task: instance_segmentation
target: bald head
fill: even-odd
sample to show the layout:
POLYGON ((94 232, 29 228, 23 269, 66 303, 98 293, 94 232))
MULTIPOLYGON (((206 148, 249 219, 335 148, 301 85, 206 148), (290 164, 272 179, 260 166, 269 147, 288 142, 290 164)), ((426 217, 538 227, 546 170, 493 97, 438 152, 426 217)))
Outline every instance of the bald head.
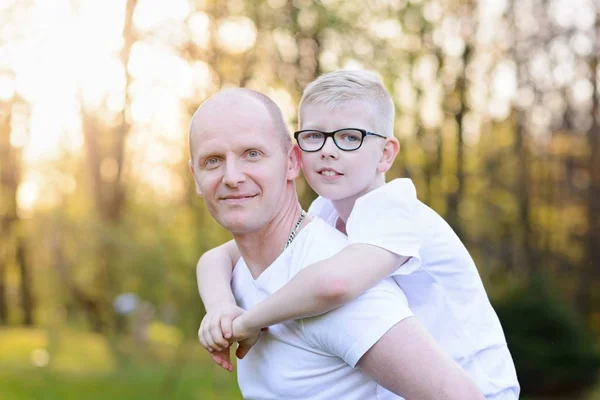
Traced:
POLYGON ((277 105, 267 96, 254 90, 243 88, 234 88, 220 91, 205 101, 201 105, 195 113, 190 124, 189 139, 190 154, 193 162, 194 138, 212 118, 220 113, 231 112, 233 115, 236 111, 249 110, 264 111, 269 118, 273 131, 280 137, 283 149, 286 153, 292 146, 291 136, 286 125, 281 111, 277 105))

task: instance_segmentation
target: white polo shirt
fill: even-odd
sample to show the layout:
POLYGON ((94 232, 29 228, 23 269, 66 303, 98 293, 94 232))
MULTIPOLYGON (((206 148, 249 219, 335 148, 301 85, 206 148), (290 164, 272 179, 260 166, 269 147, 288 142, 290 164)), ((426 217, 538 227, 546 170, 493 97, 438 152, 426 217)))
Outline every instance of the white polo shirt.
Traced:
MULTIPOLYGON (((489 300, 473 260, 464 245, 448 224, 437 213, 417 199, 416 190, 410 179, 397 179, 366 194, 357 200, 346 225, 349 243, 363 243, 377 246, 399 255, 412 257, 391 275, 402 288, 408 300, 410 309, 442 347, 451 354, 454 360, 466 370, 488 399, 518 399, 519 386, 513 361, 508 349, 500 322, 489 300)), ((335 226, 338 215, 331 201, 318 197, 311 206, 309 212, 322 218, 331 226, 335 226)))
MULTIPOLYGON (((261 333, 261 337, 244 359, 237 361, 238 383, 244 399, 349 399, 401 399, 377 384, 359 369, 354 368, 362 356, 395 324, 412 315, 404 294, 392 279, 386 279, 353 301, 335 310, 320 316, 290 321, 269 327, 268 332, 261 333)), ((255 281, 243 260, 239 261, 233 272, 232 288, 236 301, 242 308, 249 309, 279 289, 304 267, 338 253, 347 243, 347 238, 318 218, 314 218, 298 234, 290 246, 255 281)))

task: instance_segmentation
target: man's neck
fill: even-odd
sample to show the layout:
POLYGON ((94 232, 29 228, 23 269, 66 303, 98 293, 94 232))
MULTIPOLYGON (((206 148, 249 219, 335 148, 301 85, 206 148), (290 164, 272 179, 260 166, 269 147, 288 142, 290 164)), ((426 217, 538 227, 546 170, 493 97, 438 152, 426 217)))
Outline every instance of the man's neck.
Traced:
POLYGON ((290 234, 297 222, 301 212, 301 208, 296 196, 291 196, 288 200, 283 203, 283 207, 269 223, 259 230, 247 234, 237 235, 233 235, 241 255, 249 269, 254 279, 258 278, 279 256, 283 251, 290 234))

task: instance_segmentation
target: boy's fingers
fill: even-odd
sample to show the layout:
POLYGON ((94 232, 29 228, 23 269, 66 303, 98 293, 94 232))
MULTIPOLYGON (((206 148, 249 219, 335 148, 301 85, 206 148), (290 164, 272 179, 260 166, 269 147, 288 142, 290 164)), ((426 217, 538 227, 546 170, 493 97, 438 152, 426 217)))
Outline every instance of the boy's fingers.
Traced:
POLYGON ((223 335, 225 339, 227 339, 231 338, 232 334, 232 324, 233 320, 230 316, 226 316, 221 319, 221 330, 223 335))
POLYGON ((210 352, 214 351, 214 344, 208 330, 210 325, 209 316, 207 316, 202 320, 198 335, 200 342, 205 349, 210 352))
POLYGON ((217 350, 220 351, 224 348, 228 347, 229 346, 229 342, 223 337, 223 334, 221 330, 221 324, 215 324, 210 328, 210 332, 211 338, 209 342, 209 345, 211 341, 212 343, 217 350))
POLYGON ((209 348, 208 344, 205 339, 202 331, 202 327, 201 327, 198 332, 198 338, 202 346, 207 350, 209 350, 209 348))

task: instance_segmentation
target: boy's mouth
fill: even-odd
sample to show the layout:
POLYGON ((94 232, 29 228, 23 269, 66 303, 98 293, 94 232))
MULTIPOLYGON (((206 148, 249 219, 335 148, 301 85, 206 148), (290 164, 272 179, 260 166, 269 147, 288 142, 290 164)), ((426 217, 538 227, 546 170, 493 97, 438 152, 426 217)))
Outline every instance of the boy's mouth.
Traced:
POLYGON ((328 177, 339 176, 344 175, 331 168, 323 168, 318 170, 317 169, 317 173, 324 176, 328 177))

